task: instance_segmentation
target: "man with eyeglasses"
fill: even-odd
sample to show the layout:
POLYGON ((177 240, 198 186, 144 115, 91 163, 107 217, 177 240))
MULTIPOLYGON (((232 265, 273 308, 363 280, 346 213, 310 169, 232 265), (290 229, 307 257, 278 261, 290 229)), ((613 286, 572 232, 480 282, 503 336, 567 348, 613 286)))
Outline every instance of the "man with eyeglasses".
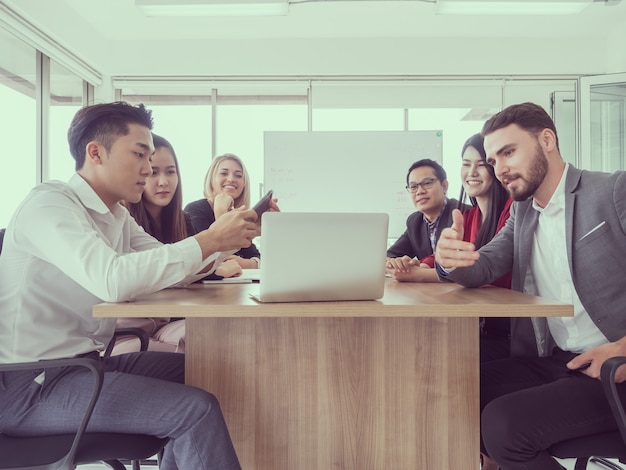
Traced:
MULTIPOLYGON (((434 262, 433 253, 442 229, 451 225, 452 221, 452 210, 459 207, 458 200, 446 198, 448 187, 447 175, 443 167, 435 161, 430 159, 422 159, 412 164, 407 173, 407 190, 410 194, 416 211, 407 218, 407 229, 387 251, 387 257, 386 270, 395 280, 409 282, 438 282, 437 273, 433 270, 434 262)), ((463 204, 460 209, 464 211, 467 207, 463 204)))

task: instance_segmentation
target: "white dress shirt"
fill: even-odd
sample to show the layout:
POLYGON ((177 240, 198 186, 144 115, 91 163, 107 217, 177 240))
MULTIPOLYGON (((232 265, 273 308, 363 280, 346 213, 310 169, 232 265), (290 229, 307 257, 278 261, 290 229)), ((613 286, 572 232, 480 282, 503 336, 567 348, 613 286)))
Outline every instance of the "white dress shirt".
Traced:
POLYGON ((126 301, 173 285, 183 286, 204 276, 195 274, 214 260, 214 268, 228 253, 216 253, 203 261, 200 246, 193 237, 165 246, 139 227, 127 210, 119 204, 110 210, 82 177, 76 173, 68 182, 50 181, 35 187, 17 209, 7 227, 0 263, 0 364, 68 357, 103 349, 112 337, 116 320, 92 318, 92 307, 97 303, 126 301))
POLYGON ((533 199, 533 208, 539 212, 538 223, 534 236, 531 257, 524 287, 525 292, 574 305, 574 317, 551 317, 547 319, 550 332, 558 347, 563 350, 581 353, 597 346, 608 342, 608 340, 593 322, 585 310, 574 287, 569 266, 565 241, 565 181, 567 170, 567 165, 558 186, 546 207, 541 209, 533 199))

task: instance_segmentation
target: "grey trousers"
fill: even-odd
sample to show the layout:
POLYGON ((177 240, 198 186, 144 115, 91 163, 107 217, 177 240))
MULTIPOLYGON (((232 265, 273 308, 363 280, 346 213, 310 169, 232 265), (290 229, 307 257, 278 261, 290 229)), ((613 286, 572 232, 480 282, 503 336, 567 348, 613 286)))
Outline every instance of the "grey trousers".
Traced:
MULTIPOLYGON (((142 352, 119 355, 104 359, 105 375, 102 391, 87 429, 91 432, 118 432, 146 434, 171 438, 165 449, 161 470, 228 470, 241 468, 216 397, 206 391, 184 384, 184 355, 175 353, 142 352)), ((74 432, 82 418, 82 412, 88 404, 93 379, 90 372, 83 368, 67 368, 56 373, 50 373, 42 386, 33 380, 41 371, 0 373, 0 432, 16 435, 30 435, 74 432)))

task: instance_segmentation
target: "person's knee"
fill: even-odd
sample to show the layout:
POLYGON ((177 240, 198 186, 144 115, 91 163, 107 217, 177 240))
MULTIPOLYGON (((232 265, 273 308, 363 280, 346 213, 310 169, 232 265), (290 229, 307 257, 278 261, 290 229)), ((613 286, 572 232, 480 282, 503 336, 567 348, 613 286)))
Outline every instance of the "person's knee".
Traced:
POLYGON ((509 459, 512 454, 520 453, 524 453, 532 450, 529 445, 528 439, 524 435, 523 424, 525 411, 519 407, 513 406, 504 398, 502 399, 497 399, 489 403, 484 409, 481 416, 481 430, 484 444, 489 456, 498 461, 503 458, 509 459))
POLYGON ((215 395, 204 390, 191 386, 187 386, 185 392, 185 396, 183 400, 184 404, 183 406, 186 412, 189 413, 188 419, 196 421, 201 419, 208 414, 210 414, 215 410, 219 410, 219 403, 215 395))

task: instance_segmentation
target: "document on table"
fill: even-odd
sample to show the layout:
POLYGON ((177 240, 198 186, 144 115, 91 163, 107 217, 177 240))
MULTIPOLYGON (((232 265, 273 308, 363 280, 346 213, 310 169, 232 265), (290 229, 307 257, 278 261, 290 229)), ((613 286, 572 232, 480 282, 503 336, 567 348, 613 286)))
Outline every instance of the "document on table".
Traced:
POLYGON ((260 279, 260 269, 242 269, 242 276, 235 277, 225 278, 217 280, 203 280, 202 283, 205 284, 214 284, 237 283, 235 284, 258 282, 260 279))

